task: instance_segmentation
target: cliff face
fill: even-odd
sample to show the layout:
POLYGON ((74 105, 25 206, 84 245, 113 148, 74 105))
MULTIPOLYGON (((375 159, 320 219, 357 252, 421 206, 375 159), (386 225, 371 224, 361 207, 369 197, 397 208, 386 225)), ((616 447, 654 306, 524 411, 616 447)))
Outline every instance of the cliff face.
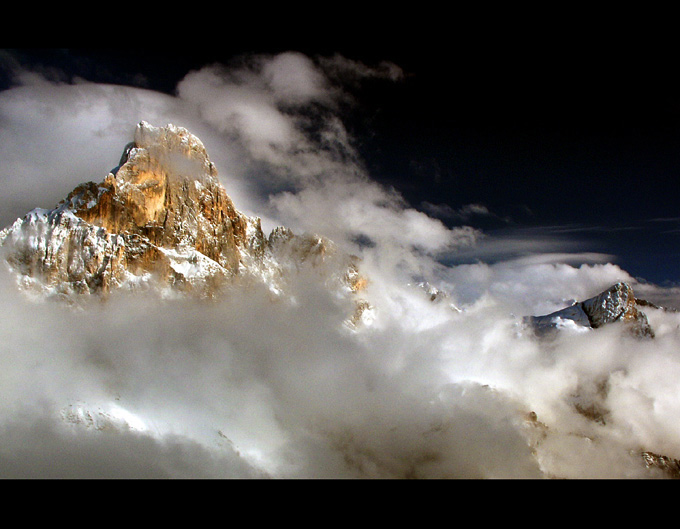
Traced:
POLYGON ((218 180, 216 167, 209 160, 202 142, 184 129, 170 125, 165 128, 154 128, 142 122, 136 129, 134 145, 124 153, 123 163, 115 174, 110 174, 99 187, 89 183, 75 189, 66 200, 71 202, 76 197, 74 215, 92 224, 106 228, 108 232, 142 236, 155 246, 167 248, 183 247, 195 249, 230 272, 235 272, 239 262, 239 248, 245 247, 248 222, 252 220, 239 213, 218 180))
POLYGON ((126 147, 119 165, 100 183, 88 182, 78 186, 53 210, 35 209, 0 233, 0 244, 6 252, 6 260, 17 274, 22 287, 49 295, 70 296, 77 294, 105 295, 115 289, 158 288, 168 295, 179 292, 214 297, 223 286, 237 278, 248 278, 266 282, 273 291, 279 291, 288 272, 310 262, 315 267, 331 268, 328 273, 353 292, 360 281, 354 260, 338 251, 329 240, 313 235, 297 236, 280 227, 268 239, 263 233, 259 218, 246 216, 237 210, 218 178, 217 171, 200 140, 183 128, 170 125, 159 129, 141 121, 136 128, 133 142, 126 147))

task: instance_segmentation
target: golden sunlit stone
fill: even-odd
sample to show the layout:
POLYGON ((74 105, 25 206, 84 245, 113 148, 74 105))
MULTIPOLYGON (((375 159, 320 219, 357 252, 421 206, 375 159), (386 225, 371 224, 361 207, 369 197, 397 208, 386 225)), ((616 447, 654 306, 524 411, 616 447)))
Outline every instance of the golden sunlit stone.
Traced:
POLYGON ((156 128, 142 121, 136 128, 133 142, 127 145, 118 166, 99 183, 89 182, 78 185, 54 210, 35 210, 0 233, 0 243, 7 251, 7 261, 19 274, 21 283, 52 295, 91 294, 106 295, 116 288, 138 289, 152 286, 168 292, 196 294, 201 297, 214 297, 229 280, 246 276, 266 283, 273 292, 280 293, 287 281, 286 276, 305 268, 351 293, 362 290, 367 284, 357 271, 356 259, 339 251, 331 240, 314 234, 296 235, 286 228, 276 228, 268 238, 264 236, 259 218, 247 216, 238 211, 219 180, 217 171, 200 140, 183 128, 172 125, 156 128))

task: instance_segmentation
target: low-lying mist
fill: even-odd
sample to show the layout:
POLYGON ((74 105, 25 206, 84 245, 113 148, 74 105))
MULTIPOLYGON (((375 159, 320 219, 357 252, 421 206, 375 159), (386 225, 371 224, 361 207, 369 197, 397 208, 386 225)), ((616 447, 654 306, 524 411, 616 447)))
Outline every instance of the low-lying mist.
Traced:
POLYGON ((273 299, 266 288, 235 289, 218 301, 163 300, 155 296, 120 294, 105 302, 93 298, 78 307, 28 301, 4 273, 3 280, 0 406, 1 425, 0 473, 6 477, 169 477, 436 478, 651 477, 639 454, 644 450, 673 457, 680 456, 680 432, 677 427, 680 315, 651 309, 648 314, 657 337, 644 341, 627 333, 622 324, 587 332, 563 332, 551 341, 540 341, 521 327, 521 319, 509 313, 507 302, 488 293, 458 312, 447 302, 435 303, 420 288, 404 285, 368 293, 375 310, 372 324, 354 329, 342 323, 352 311, 352 303, 328 291, 319 277, 301 275, 291 285, 291 298, 273 299))

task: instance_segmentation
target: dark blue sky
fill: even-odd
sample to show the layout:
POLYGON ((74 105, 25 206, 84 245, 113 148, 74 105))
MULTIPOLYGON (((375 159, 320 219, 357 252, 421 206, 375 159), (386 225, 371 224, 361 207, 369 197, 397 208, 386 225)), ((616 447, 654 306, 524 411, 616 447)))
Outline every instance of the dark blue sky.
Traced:
POLYGON ((677 189, 680 172, 680 105, 678 83, 659 54, 655 59, 643 54, 598 54, 591 51, 559 49, 554 54, 525 56, 520 60, 500 53, 484 63, 451 57, 448 80, 444 70, 427 63, 422 68, 422 77, 406 81, 407 100, 419 103, 402 106, 397 98, 373 125, 381 133, 371 159, 376 163, 375 175, 386 175, 415 204, 426 202, 446 203, 456 208, 469 203, 482 203, 498 216, 483 218, 487 230, 518 228, 534 229, 538 235, 550 233, 570 241, 580 241, 584 251, 612 253, 628 272, 655 282, 680 280, 679 256, 680 226, 677 189))
MULTIPOLYGON (((643 46, 632 36, 620 35, 618 40, 585 44, 574 38, 553 40, 548 43, 522 39, 487 42, 468 37, 437 42, 437 46, 401 44, 314 46, 304 45, 219 48, 97 49, 21 49, 11 52, 27 66, 50 68, 65 81, 77 76, 93 81, 141 86, 170 93, 187 72, 213 62, 228 62, 241 53, 251 51, 273 52, 295 49, 311 56, 337 53, 372 64, 387 59, 399 65, 407 75, 401 82, 365 84, 357 94, 360 105, 347 120, 373 177, 398 189, 413 206, 436 211, 445 223, 460 224, 462 219, 445 213, 444 205, 454 211, 472 203, 485 206, 490 214, 464 219, 491 234, 518 230, 525 234, 549 235, 572 243, 571 249, 615 254, 617 263, 633 275, 658 283, 680 280, 680 212, 677 199, 677 183, 680 172, 680 88, 668 60, 672 50, 643 46)), ((3 89, 11 83, 7 76, 1 76, 3 89)))

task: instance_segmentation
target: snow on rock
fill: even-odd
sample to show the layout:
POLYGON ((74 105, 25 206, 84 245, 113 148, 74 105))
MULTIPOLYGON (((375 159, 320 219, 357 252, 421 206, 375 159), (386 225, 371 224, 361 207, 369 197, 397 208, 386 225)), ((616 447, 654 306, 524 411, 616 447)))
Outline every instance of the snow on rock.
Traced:
POLYGON ((143 419, 116 403, 112 402, 108 402, 93 406, 83 403, 71 404, 63 408, 60 412, 61 418, 65 423, 92 429, 97 430, 111 429, 121 431, 129 430, 146 432, 149 428, 143 419))
POLYGON ((275 296, 285 292, 289 275, 303 272, 321 274, 331 286, 345 293, 355 293, 363 288, 365 281, 358 272, 356 260, 338 250, 332 242, 317 235, 296 235, 285 228, 276 228, 268 238, 264 235, 259 218, 248 216, 238 211, 219 180, 216 167, 210 160, 203 143, 186 129, 171 124, 157 128, 143 121, 136 126, 133 142, 126 145, 118 166, 99 183, 87 182, 79 185, 53 209, 35 209, 0 232, 0 242, 6 261, 15 273, 20 287, 45 297, 76 298, 81 295, 106 296, 114 290, 154 289, 165 297, 176 294, 211 298, 219 295, 225 286, 236 281, 256 281, 266 284, 275 296))
POLYGON ((632 287, 628 283, 620 282, 595 296, 581 302, 577 302, 570 306, 547 315, 526 317, 524 322, 539 335, 544 336, 561 329, 568 329, 580 331, 595 329, 611 323, 620 321, 629 325, 629 329, 635 334, 640 336, 653 337, 654 333, 648 322, 646 314, 637 308, 638 302, 635 297, 632 287))

